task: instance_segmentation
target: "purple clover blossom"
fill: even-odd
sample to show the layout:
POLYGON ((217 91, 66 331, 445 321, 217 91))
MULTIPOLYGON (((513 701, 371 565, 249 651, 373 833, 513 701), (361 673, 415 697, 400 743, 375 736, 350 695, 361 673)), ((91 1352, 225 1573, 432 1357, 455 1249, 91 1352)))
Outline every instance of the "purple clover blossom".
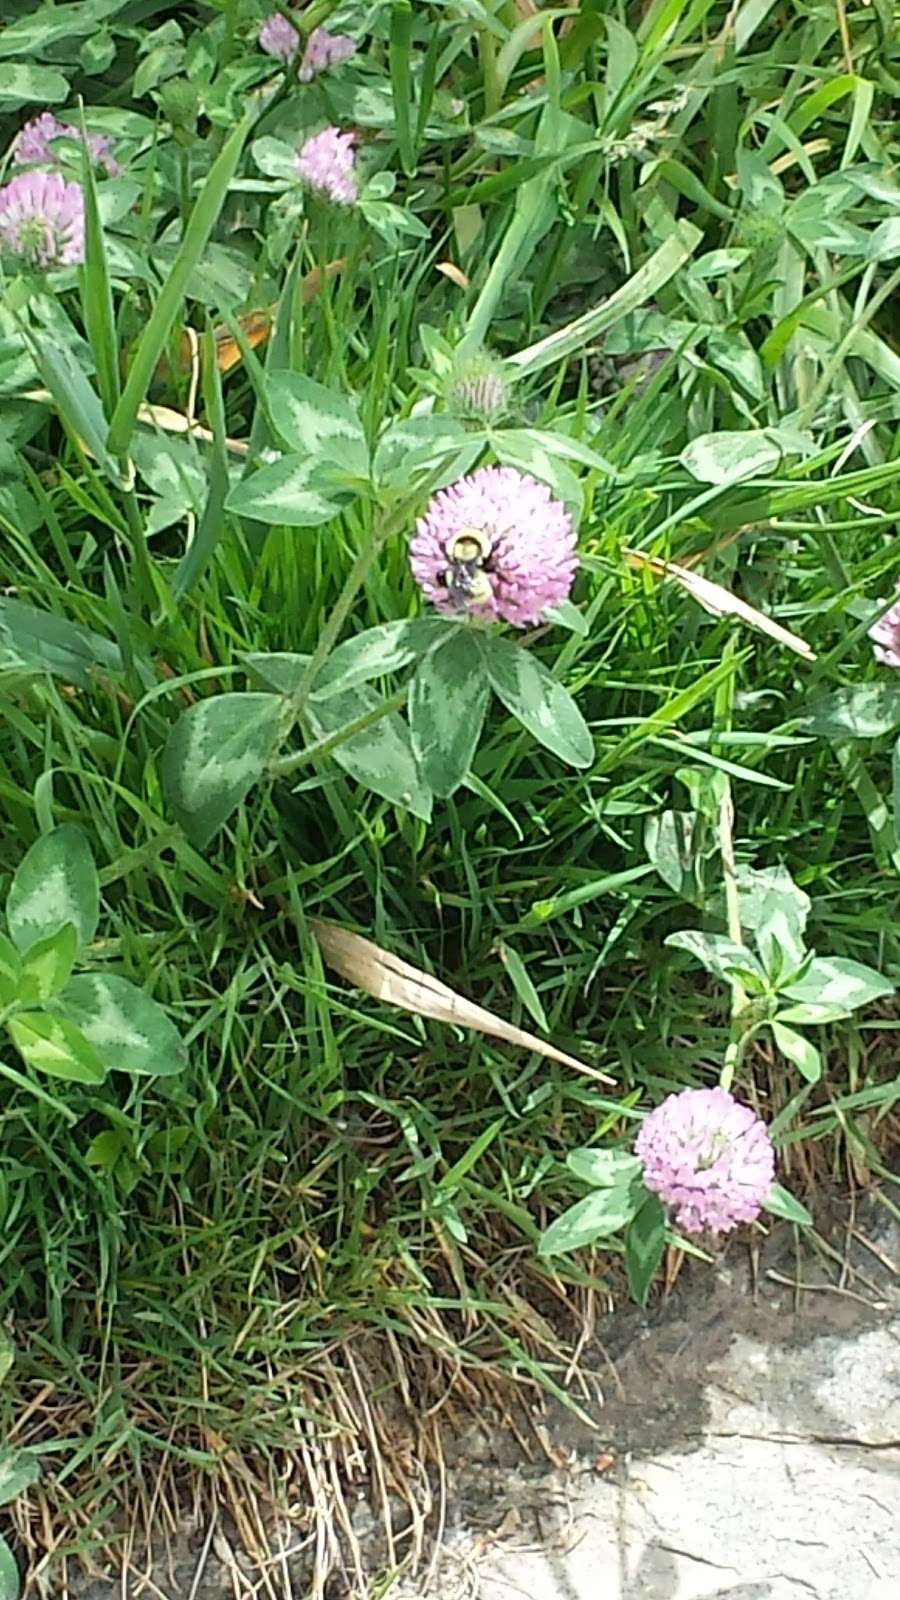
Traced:
POLYGON ((66 182, 58 172, 33 171, 15 176, 0 191, 0 244, 32 267, 48 268, 79 263, 84 260, 84 201, 81 186, 74 182, 66 182))
POLYGON ((51 148, 51 141, 67 133, 64 125, 49 111, 24 124, 17 137, 12 151, 12 161, 14 165, 57 165, 57 158, 51 148))
POLYGON ((435 494, 417 525, 410 547, 411 571, 428 599, 443 613, 458 616, 461 610, 487 621, 503 620, 519 628, 537 622, 547 610, 568 598, 578 565, 572 521, 563 504, 553 498, 547 485, 508 466, 483 467, 435 494), (473 533, 483 548, 476 562, 459 559, 460 550, 470 554, 473 533))
POLYGON ((868 637, 873 641, 874 655, 878 662, 896 669, 900 668, 900 598, 891 608, 880 617, 868 631, 868 637))
POLYGON ((675 1222, 687 1233, 724 1232, 757 1218, 772 1184, 775 1170, 775 1152, 765 1125, 755 1112, 721 1088, 685 1090, 668 1096, 645 1120, 635 1142, 635 1154, 644 1164, 644 1183, 675 1211, 675 1222))
POLYGON ((355 134, 340 131, 337 127, 330 126, 304 142, 296 158, 297 167, 301 177, 308 185, 341 204, 353 204, 358 196, 358 184, 354 166, 355 134))
MULTIPOLYGON (((14 166, 43 166, 55 168, 60 165, 60 156, 52 149, 52 142, 62 136, 80 142, 81 129, 63 124, 51 112, 46 112, 23 125, 14 145, 12 160, 14 166)), ((111 153, 108 137, 99 133, 87 133, 87 146, 93 163, 103 167, 109 176, 118 176, 122 169, 111 153)))
POLYGON ((108 176, 113 177, 118 176, 123 172, 120 164, 112 154, 108 138, 104 134, 88 132, 87 137, 88 149, 95 164, 103 167, 108 176))
POLYGON ((339 34, 330 34, 324 27, 318 27, 310 33, 298 75, 300 81, 309 82, 316 75, 331 66, 339 64, 354 55, 356 50, 355 41, 347 35, 339 34))
POLYGON ((279 56, 288 61, 292 60, 298 51, 302 42, 302 36, 298 29, 279 12, 275 12, 262 23, 258 36, 259 46, 264 52, 274 56, 279 56))
MULTIPOLYGON (((356 51, 355 41, 347 35, 329 33, 324 27, 317 27, 311 32, 307 40, 298 74, 300 81, 308 82, 319 73, 350 58, 356 51)), ((302 33, 281 13, 276 12, 267 18, 261 26, 258 37, 260 48, 267 53, 290 61, 294 59, 303 42, 302 33)))

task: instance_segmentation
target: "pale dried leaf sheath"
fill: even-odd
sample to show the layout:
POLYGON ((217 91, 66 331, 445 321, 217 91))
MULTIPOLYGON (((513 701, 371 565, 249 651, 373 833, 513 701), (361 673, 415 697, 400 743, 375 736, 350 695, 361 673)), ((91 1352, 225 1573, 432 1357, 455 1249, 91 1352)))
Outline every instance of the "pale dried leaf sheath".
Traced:
MULTIPOLYGON (((189 417, 168 407, 144 403, 139 406, 137 416, 139 422, 170 432, 189 435, 203 442, 214 442, 214 436, 211 431, 191 421, 189 417)), ((53 406, 54 400, 48 390, 38 389, 25 392, 21 398, 53 406)), ((234 453, 247 454, 250 448, 249 442, 226 437, 225 442, 226 448, 234 453)), ((79 441, 86 454, 91 455, 90 450, 83 441, 79 441)))
POLYGON ((436 263, 436 269, 461 289, 466 290, 470 287, 470 280, 467 274, 452 261, 447 260, 436 263))
POLYGON ((624 549, 623 554, 631 566, 648 568, 660 576, 673 578, 706 609, 716 615, 733 615, 809 661, 816 660, 815 654, 805 640, 785 628, 723 586, 690 569, 638 550, 624 549))
POLYGON ((501 1039, 522 1049, 539 1053, 601 1083, 613 1084, 614 1080, 535 1036, 518 1028, 492 1012, 473 1003, 431 975, 381 948, 371 941, 342 927, 311 917, 310 926, 327 964, 354 986, 376 998, 403 1010, 441 1022, 469 1028, 501 1039))
MULTIPOLYGON (((144 403, 138 409, 138 421, 171 432, 188 435, 203 442, 214 442, 214 436, 212 432, 193 421, 187 416, 168 407, 144 403)), ((246 454, 250 448, 249 442, 227 437, 224 442, 227 449, 235 453, 246 454)))

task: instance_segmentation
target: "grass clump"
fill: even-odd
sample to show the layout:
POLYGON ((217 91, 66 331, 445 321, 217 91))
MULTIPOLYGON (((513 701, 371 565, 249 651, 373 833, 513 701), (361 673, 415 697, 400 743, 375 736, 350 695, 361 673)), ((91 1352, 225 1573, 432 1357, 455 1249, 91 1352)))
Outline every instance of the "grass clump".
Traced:
POLYGON ((564 1390, 567 1346, 599 1294, 648 1294, 666 1223, 638 1271, 621 1226, 573 1257, 540 1250, 545 1231, 585 1190, 572 1150, 630 1151, 640 1115, 671 1092, 723 1081, 758 1109, 778 1142, 782 1214, 824 1173, 883 1176, 895 1140, 899 683, 866 634, 890 610, 898 577, 896 58, 886 7, 815 14, 798 5, 540 9, 526 4, 311 6, 295 13, 298 47, 249 0, 179 9, 26 0, 0 30, 3 292, 0 308, 0 650, 4 706, 0 767, 12 964, 0 1147, 3 1306, 19 1354, 4 1392, 6 1434, 20 1455, 13 1514, 23 1554, 58 1561, 116 1541, 116 1509, 136 1505, 157 1532, 197 1493, 228 1514, 260 1562, 276 1506, 307 1537, 314 1593, 346 1562, 363 1572, 345 1496, 368 1476, 389 1528, 389 1571, 421 1552, 441 1405, 503 1405, 513 1382, 564 1390), (485 465, 529 476, 576 531, 579 566, 569 598, 516 632, 478 616, 498 550, 453 549, 455 615, 425 605, 408 566, 412 529, 434 495, 485 465), (363 971, 350 986, 324 964, 316 920, 349 929, 576 1060, 587 1072, 377 998, 363 971), (36 859, 42 957, 15 935, 15 907, 36 859), (328 127, 347 137, 302 164, 296 155, 328 127), (48 213, 47 173, 79 193, 48 213), (38 1004, 51 1019, 37 1044, 21 1028, 38 1004))

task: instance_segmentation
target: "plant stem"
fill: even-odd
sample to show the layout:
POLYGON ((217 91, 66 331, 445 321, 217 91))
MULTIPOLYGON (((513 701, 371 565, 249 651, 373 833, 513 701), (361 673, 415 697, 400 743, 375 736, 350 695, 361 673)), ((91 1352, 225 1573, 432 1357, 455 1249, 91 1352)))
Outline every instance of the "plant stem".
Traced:
POLYGON ((283 777, 331 752, 385 717, 402 708, 407 699, 407 688, 398 690, 380 705, 369 710, 318 742, 290 756, 275 759, 270 765, 269 772, 272 777, 283 777))
POLYGON ((286 734, 303 713, 312 685, 336 642, 356 597, 384 543, 402 525, 403 513, 399 513, 393 518, 388 518, 375 528, 368 542, 357 556, 348 574, 340 594, 322 630, 315 648, 300 682, 288 701, 289 719, 286 729, 286 734))
POLYGON ((884 871, 891 867, 900 874, 900 848, 897 843, 888 804, 869 772, 855 745, 848 741, 834 743, 834 753, 848 783, 853 790, 866 816, 876 862, 884 871))
POLYGON ((192 208, 192 185, 190 152, 182 145, 179 150, 180 211, 181 209, 182 228, 186 227, 192 208))
MULTIPOLYGON (((152 565, 143 522, 135 491, 129 489, 124 491, 122 496, 134 558, 134 580, 136 592, 150 611, 157 598, 152 565)), ((123 475, 129 470, 129 463, 123 459, 120 463, 123 475)))
POLYGON ((497 51, 496 38, 490 30, 483 28, 479 35, 479 50, 484 86, 484 104, 485 118, 490 118, 499 111, 501 104, 501 92, 499 76, 497 68, 497 51))
POLYGON ((727 923, 729 937, 735 944, 741 944, 743 940, 733 846, 733 806, 730 791, 726 791, 723 796, 720 808, 720 851, 722 860, 727 923))
POLYGON ((18 1087, 26 1091, 45 1104, 49 1106, 72 1127, 78 1120, 77 1116, 63 1103, 56 1099, 26 1077, 4 1063, 0 1063, 0 1074, 8 1079, 18 1087))
MULTIPOLYGON (((221 78, 233 59, 240 0, 224 0, 223 10, 224 22, 222 41, 218 53, 216 78, 221 78)), ((226 126, 217 126, 212 130, 211 147, 213 156, 218 155, 224 143, 227 132, 226 126)))
POLYGON ((532 226, 532 213, 520 204, 514 211, 501 244, 470 316, 459 349, 468 353, 482 344, 501 298, 519 267, 532 226))
POLYGON ((841 594, 853 588, 853 583, 842 560, 833 536, 828 527, 807 524, 807 531, 810 532, 820 551, 824 570, 827 574, 837 594, 841 594))
MULTIPOLYGON (((733 843, 734 810, 729 786, 723 795, 719 814, 720 852, 722 863, 728 934, 733 943, 740 945, 743 941, 733 843)), ((747 994, 737 978, 732 977, 731 1034, 725 1054, 723 1069, 720 1078, 721 1087, 730 1090, 743 1048, 744 1034, 741 1018, 747 1006, 747 994)))
POLYGON ((862 311, 853 321, 831 355, 808 401, 797 414, 796 425, 800 428, 808 426, 831 389, 835 376, 847 355, 851 352, 858 334, 864 330, 880 307, 891 298, 900 282, 900 268, 897 268, 885 281, 867 303, 862 311))

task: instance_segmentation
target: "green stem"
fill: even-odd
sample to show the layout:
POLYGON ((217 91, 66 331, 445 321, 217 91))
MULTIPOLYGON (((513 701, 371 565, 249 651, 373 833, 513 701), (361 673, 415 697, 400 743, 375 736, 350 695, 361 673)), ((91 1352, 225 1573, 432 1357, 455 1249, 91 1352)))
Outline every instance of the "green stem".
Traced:
POLYGON ((53 1109, 55 1113, 59 1115, 72 1127, 79 1119, 69 1108, 42 1089, 26 1077, 4 1063, 0 1063, 0 1074, 22 1089, 53 1109))
POLYGON ((518 269, 525 245, 532 228, 533 215, 531 210, 519 204, 514 211, 498 251, 467 323, 459 349, 468 354, 483 344, 496 308, 510 281, 518 269))
POLYGON ((192 210, 191 159, 189 150, 183 144, 179 150, 180 207, 181 211, 182 227, 186 227, 192 210))
POLYGON ((819 548, 824 568, 837 594, 842 594, 853 587, 853 582, 842 560, 829 528, 808 523, 807 528, 819 548))
POLYGON ((301 29, 303 34, 307 36, 317 27, 327 22, 330 15, 336 10, 339 0, 316 0, 303 11, 302 17, 284 0, 275 0, 275 9, 288 20, 301 29))
POLYGON ((768 1025, 767 1021, 760 1021, 742 1029, 740 1033, 734 1031, 726 1049, 723 1066, 719 1079, 719 1086, 730 1093, 734 1081, 746 1051, 751 1042, 768 1025))
POLYGON ((234 53, 237 20, 240 0, 225 0, 224 11, 224 27, 222 43, 218 55, 218 73, 221 74, 228 67, 234 53))
MULTIPOLYGON (((241 0, 224 0, 223 10, 224 22, 222 42, 218 52, 217 73, 217 80, 223 76, 233 57, 236 37, 236 30, 241 0)), ((224 143, 228 130, 226 126, 216 126, 212 131, 211 146, 213 157, 219 154, 224 143)))
POLYGON ((497 47, 495 35, 485 27, 479 33, 479 51, 484 85, 485 119, 490 118, 500 110, 502 98, 499 75, 497 68, 497 47))
MULTIPOLYGON (((738 946, 743 943, 738 886, 736 876, 733 842, 733 805, 729 785, 723 795, 719 815, 720 853, 722 862, 728 936, 738 946)), ((748 1003, 747 993, 737 978, 732 977, 731 1034, 725 1055, 720 1081, 721 1087, 730 1090, 743 1051, 746 1031, 742 1019, 748 1003)))
POLYGON ((719 1079, 719 1087, 730 1093, 740 1061, 742 1050, 742 1038, 732 1034, 726 1049, 722 1068, 719 1079))
POLYGON ((348 574, 340 594, 322 630, 315 648, 300 682, 288 702, 289 718, 285 730, 286 734, 303 713, 312 685, 336 642, 356 597, 384 543, 402 525, 403 515, 398 513, 395 518, 386 520, 374 530, 370 539, 357 556, 348 574))
POLYGON ((821 404, 830 393, 834 379, 845 358, 851 351, 858 334, 864 330, 882 304, 889 300, 900 283, 900 267, 890 275, 867 303, 862 312, 854 320, 832 354, 817 383, 808 401, 797 414, 796 425, 801 428, 808 426, 821 404))
MULTIPOLYGON (((314 650, 295 690, 286 700, 285 711, 278 747, 282 747, 297 723, 301 720, 315 680, 337 641, 358 593, 387 540, 402 529, 428 486, 424 485, 416 495, 398 505, 392 514, 383 516, 373 529, 368 541, 355 559, 336 602, 323 627, 314 650)), ((338 744, 397 708, 390 699, 376 714, 366 713, 360 721, 348 725, 309 750, 281 759, 275 754, 268 768, 273 775, 283 775, 338 744)), ((443 464, 435 469, 435 477, 439 476, 443 464)))
POLYGON ((334 9, 335 0, 332 1, 322 16, 322 5, 310 7, 301 15, 284 4, 276 3, 275 10, 298 30, 298 47, 292 58, 287 62, 282 79, 275 93, 266 101, 261 115, 269 116, 292 92, 297 86, 304 53, 304 41, 310 32, 327 18, 328 11, 334 9))
MULTIPOLYGON (((134 558, 134 579, 136 591, 149 611, 156 602, 156 590, 153 569, 137 497, 133 488, 124 491, 122 496, 134 558)), ((123 459, 120 464, 123 475, 129 470, 129 463, 123 459)))
POLYGON ((846 780, 853 790, 865 813, 876 861, 883 870, 890 866, 900 874, 900 852, 895 837, 893 824, 888 805, 874 781, 857 749, 850 742, 839 742, 834 745, 834 752, 846 780))
POLYGON ((284 777, 330 753, 353 737, 404 706, 408 696, 407 688, 397 691, 380 705, 362 714, 328 736, 290 756, 278 758, 270 764, 269 772, 272 777, 284 777))

